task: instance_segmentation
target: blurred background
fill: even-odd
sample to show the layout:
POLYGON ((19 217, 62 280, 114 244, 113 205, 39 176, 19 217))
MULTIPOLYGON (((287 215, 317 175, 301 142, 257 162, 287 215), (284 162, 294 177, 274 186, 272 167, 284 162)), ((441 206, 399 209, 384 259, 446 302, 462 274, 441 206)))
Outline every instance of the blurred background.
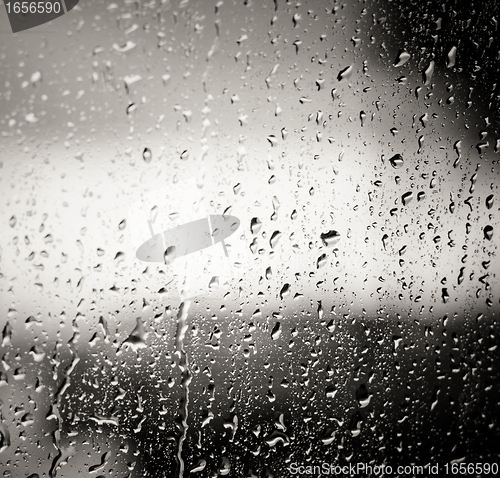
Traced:
POLYGON ((2 331, 0 381, 0 462, 4 477, 71 476, 89 472, 104 476, 287 477, 292 463, 303 465, 366 463, 391 465, 498 462, 499 372, 498 192, 499 116, 499 10, 495 2, 330 1, 82 1, 66 16, 13 35, 3 6, 0 15, 0 327, 2 331), (149 220, 156 234, 209 214, 236 216, 242 224, 227 240, 228 259, 217 245, 170 264, 140 262, 135 253, 150 236, 149 220), (189 276, 200 294, 182 304, 180 281, 189 276))

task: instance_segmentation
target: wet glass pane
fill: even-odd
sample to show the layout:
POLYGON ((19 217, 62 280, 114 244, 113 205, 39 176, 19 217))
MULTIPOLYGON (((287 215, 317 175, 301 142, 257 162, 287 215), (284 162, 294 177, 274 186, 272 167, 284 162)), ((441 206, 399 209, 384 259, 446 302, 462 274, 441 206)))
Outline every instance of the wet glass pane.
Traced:
POLYGON ((115 476, 120 477, 207 477, 372 476, 489 475, 499 473, 499 327, 500 295, 498 269, 500 115, 498 7, 495 2, 311 1, 208 1, 180 0, 66 1, 67 13, 38 26, 13 34, 4 5, 0 18, 0 360, 0 471, 7 477, 115 476))

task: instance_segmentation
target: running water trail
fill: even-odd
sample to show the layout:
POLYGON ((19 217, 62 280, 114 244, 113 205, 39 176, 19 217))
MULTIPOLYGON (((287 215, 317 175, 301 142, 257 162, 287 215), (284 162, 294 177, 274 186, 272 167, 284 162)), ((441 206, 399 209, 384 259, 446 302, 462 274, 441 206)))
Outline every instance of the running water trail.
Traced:
POLYGON ((179 358, 179 367, 181 371, 181 381, 182 393, 180 402, 179 413, 181 421, 181 434, 178 441, 177 454, 176 478, 183 478, 184 474, 184 462, 182 456, 183 444, 186 438, 188 429, 188 423, 189 387, 192 377, 189 367, 188 357, 184 349, 184 339, 188 327, 187 318, 190 305, 190 301, 186 300, 181 303, 178 314, 177 319, 176 348, 176 353, 179 358))
MULTIPOLYGON (((177 318, 176 353, 179 358, 179 367, 181 371, 181 381, 182 393, 180 403, 179 411, 181 422, 181 434, 178 441, 177 456, 176 478, 184 478, 184 462, 182 456, 183 444, 187 436, 188 425, 189 386, 192 379, 192 375, 189 366, 188 357, 184 349, 184 339, 188 327, 187 318, 191 302, 188 298, 191 296, 190 284, 192 279, 186 271, 180 292, 182 302, 180 306, 177 318)), ((216 35, 206 58, 207 62, 202 78, 203 91, 207 93, 207 78, 209 69, 211 65, 210 59, 217 49, 219 28, 216 21, 216 35)), ((208 150, 208 146, 203 143, 202 148, 201 163, 198 190, 201 196, 201 188, 203 185, 204 169, 203 165, 205 155, 208 150)), ((199 197, 197 202, 200 206, 204 198, 199 197)), ((201 131, 204 139, 206 133, 205 128, 201 131)), ((205 213, 208 219, 210 224, 209 215, 205 213)), ((227 254, 224 243, 224 250, 227 254)))

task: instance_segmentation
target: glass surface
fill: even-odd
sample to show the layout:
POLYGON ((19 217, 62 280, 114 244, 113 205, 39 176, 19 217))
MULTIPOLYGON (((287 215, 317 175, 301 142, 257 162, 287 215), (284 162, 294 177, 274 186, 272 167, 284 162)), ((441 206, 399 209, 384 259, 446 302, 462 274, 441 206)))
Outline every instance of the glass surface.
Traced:
POLYGON ((81 0, 71 11, 43 25, 13 34, 3 5, 0 12, 0 472, 9 477, 217 477, 356 476, 370 476, 368 466, 385 468, 386 476, 466 475, 479 476, 498 474, 499 458, 499 203, 499 9, 496 2, 321 1, 81 0), (136 251, 146 242, 150 260, 136 251))

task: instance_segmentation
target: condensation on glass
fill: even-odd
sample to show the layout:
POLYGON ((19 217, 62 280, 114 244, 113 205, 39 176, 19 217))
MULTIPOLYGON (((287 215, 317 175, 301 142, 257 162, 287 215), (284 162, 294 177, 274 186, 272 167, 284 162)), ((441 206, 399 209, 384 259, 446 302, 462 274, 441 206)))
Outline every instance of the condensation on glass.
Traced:
MULTIPOLYGON (((435 2, 375 2, 151 0, 110 3, 83 1, 61 18, 23 33, 10 34, 6 14, 0 15, 0 156, 0 466, 4 477, 72 477, 78 475, 130 477, 215 476, 278 477, 305 475, 316 466, 374 465, 406 465, 498 463, 499 426, 498 282, 499 168, 498 9, 492 0, 478 6, 435 2), (162 240, 157 261, 142 261, 140 245, 213 216, 221 222, 204 229, 209 241, 199 250, 175 254, 175 245, 162 240), (238 218, 230 234, 228 218, 238 218)), ((191 228, 191 241, 201 240, 191 228)))

